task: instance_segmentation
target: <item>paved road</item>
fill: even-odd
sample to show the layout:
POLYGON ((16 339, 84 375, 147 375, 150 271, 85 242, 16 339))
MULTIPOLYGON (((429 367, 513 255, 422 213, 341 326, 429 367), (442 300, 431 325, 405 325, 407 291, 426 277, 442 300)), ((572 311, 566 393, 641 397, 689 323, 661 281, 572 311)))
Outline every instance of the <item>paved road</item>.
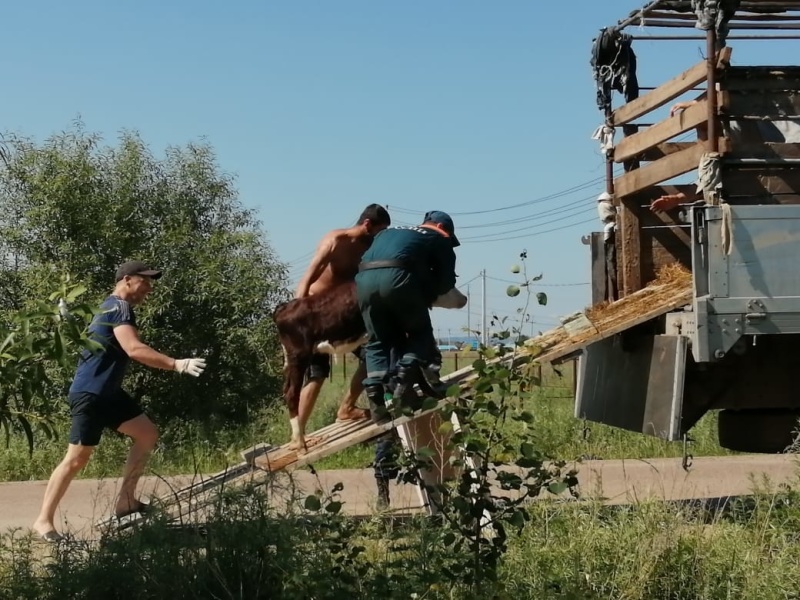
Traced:
MULTIPOLYGON (((748 455, 731 457, 697 457, 688 473, 682 469, 680 459, 625 460, 589 461, 578 465, 579 490, 584 497, 602 497, 606 503, 620 504, 655 498, 675 500, 732 496, 751 493, 755 485, 767 482, 773 487, 783 483, 796 484, 800 463, 795 455, 748 455)), ((82 538, 96 538, 92 523, 109 515, 111 503, 119 484, 119 479, 75 480, 67 493, 57 515, 57 526, 82 538)), ((375 503, 375 486, 371 470, 323 470, 317 477, 305 470, 298 470, 290 477, 301 493, 311 493, 318 488, 329 490, 339 481, 345 486, 341 496, 346 513, 359 515, 370 514, 375 503)), ((27 528, 36 516, 46 483, 42 481, 0 483, 0 532, 11 528, 27 528)), ((392 507, 400 511, 418 511, 421 504, 415 488, 404 484, 392 484, 392 507)), ((170 485, 177 489, 191 482, 192 477, 175 477, 165 481, 150 477, 142 480, 141 492, 145 497, 167 493, 170 485)), ((282 479, 287 483, 289 476, 284 474, 282 479)))

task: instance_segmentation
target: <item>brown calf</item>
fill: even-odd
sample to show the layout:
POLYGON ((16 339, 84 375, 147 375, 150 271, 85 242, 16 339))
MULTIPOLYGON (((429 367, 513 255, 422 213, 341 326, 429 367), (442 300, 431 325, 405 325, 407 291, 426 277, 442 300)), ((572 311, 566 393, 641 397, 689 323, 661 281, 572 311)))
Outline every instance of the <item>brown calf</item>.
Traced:
MULTIPOLYGON (((304 432, 299 425, 298 412, 300 393, 306 373, 314 353, 345 354, 354 350, 367 341, 366 329, 357 303, 355 282, 347 282, 320 293, 289 301, 278 306, 273 313, 284 355, 284 375, 283 395, 288 409, 292 431, 292 441, 301 447, 305 446, 304 432)), ((468 298, 454 288, 434 301, 433 306, 445 308, 464 308, 468 298)))

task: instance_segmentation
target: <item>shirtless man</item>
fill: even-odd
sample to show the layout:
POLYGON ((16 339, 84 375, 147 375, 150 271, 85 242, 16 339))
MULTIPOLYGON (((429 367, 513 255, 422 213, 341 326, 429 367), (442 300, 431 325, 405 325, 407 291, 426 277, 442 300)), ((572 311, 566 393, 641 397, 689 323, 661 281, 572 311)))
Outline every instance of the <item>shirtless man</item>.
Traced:
MULTIPOLYGON (((362 255, 370 246, 375 235, 390 226, 391 221, 388 211, 378 204, 371 204, 364 209, 355 226, 349 228, 332 230, 323 237, 306 272, 298 284, 295 297, 299 298, 315 294, 345 282, 354 280, 362 255)), ((304 430, 325 380, 330 375, 330 354, 315 354, 306 377, 306 384, 301 390, 298 414, 299 425, 304 430)), ((370 416, 367 410, 356 408, 355 404, 363 389, 363 381, 366 376, 366 366, 358 349, 359 367, 353 375, 348 389, 337 411, 337 421, 362 419, 370 416)))

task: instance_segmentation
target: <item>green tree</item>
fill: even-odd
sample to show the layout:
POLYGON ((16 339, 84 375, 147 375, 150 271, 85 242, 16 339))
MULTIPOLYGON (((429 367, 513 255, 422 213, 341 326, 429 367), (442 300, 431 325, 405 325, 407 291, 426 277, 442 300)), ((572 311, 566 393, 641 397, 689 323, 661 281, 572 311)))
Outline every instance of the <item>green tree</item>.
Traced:
POLYGON ((182 378, 134 364, 125 387, 161 421, 192 420, 215 427, 245 420, 251 409, 259 409, 278 397, 281 353, 270 317, 275 305, 286 298, 286 267, 277 258, 253 212, 241 206, 231 176, 221 172, 211 148, 203 143, 167 148, 164 158, 156 158, 136 133, 123 132, 115 146, 102 146, 100 135, 87 132, 79 122, 72 130, 53 135, 42 143, 20 136, 6 136, 6 151, 0 173, 0 313, 29 308, 33 302, 44 297, 57 273, 67 273, 87 287, 87 302, 97 304, 112 290, 114 269, 121 262, 135 258, 151 262, 165 270, 153 294, 136 312, 143 339, 155 348, 175 356, 205 356, 209 365, 202 379, 182 378))
POLYGON ((55 398, 59 391, 53 380, 60 375, 62 379, 70 368, 69 354, 83 348, 94 350, 99 346, 87 337, 85 328, 95 312, 89 305, 76 304, 72 312, 63 309, 55 300, 76 303, 86 291, 84 287, 72 284, 66 278, 46 301, 40 301, 34 311, 10 313, 0 324, 0 431, 4 431, 7 446, 13 433, 20 432, 25 434, 31 453, 34 445, 34 429, 38 429, 51 439, 56 431, 53 421, 59 410, 55 398))

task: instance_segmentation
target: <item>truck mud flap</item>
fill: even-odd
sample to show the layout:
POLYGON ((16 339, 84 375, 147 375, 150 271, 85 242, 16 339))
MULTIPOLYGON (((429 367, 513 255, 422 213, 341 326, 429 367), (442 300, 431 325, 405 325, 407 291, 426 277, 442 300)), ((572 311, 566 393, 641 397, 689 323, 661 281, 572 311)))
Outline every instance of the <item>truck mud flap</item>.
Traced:
POLYGON ((669 335, 641 336, 623 348, 622 337, 618 335, 589 345, 580 358, 575 407, 575 417, 661 438, 670 441, 682 439, 681 419, 688 341, 686 337, 669 335))

